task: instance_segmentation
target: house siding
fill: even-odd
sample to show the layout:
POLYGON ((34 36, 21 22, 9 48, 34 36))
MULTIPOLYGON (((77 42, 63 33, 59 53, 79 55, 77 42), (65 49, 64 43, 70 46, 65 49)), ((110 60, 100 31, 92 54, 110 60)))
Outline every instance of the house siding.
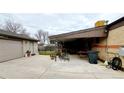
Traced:
POLYGON ((23 54, 24 56, 27 50, 31 51, 31 54, 36 53, 34 54, 38 54, 38 46, 37 42, 30 41, 26 40, 23 40, 23 54))

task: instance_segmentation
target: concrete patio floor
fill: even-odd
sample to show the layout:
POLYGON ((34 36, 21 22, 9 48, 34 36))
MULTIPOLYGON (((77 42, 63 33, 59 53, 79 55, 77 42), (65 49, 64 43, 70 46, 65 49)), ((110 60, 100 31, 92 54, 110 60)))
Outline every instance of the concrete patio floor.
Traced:
POLYGON ((106 68, 102 63, 96 64, 88 64, 90 63, 86 60, 88 59, 81 59, 77 57, 79 56, 69 56, 71 57, 69 62, 67 61, 63 62, 65 61, 56 60, 58 61, 56 63, 53 59, 52 61, 49 56, 38 55, 28 58, 22 58, 9 61, 1 63, 0 64, 0 78, 3 79, 111 79, 115 78, 122 79, 124 78, 124 72, 119 71, 115 71, 111 69, 106 68))

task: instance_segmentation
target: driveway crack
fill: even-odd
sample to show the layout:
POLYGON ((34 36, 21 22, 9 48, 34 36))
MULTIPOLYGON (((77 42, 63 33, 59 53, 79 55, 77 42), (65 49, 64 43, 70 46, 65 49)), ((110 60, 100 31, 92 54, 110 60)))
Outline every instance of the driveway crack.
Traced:
POLYGON ((48 67, 47 65, 47 67, 43 73, 41 73, 41 75, 39 77, 40 80, 46 72, 50 69, 53 63, 52 61, 51 65, 50 63, 48 67))

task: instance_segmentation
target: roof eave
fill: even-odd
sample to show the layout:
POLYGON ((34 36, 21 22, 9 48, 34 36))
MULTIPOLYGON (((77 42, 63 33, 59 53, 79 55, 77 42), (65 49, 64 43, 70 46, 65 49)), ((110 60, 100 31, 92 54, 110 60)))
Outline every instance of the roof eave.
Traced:
POLYGON ((59 38, 64 38, 66 36, 77 34, 84 33, 97 30, 104 30, 106 26, 102 26, 100 27, 88 28, 89 29, 80 30, 72 32, 66 33, 55 35, 49 36, 50 41, 51 40, 59 38))
POLYGON ((39 40, 28 37, 25 37, 21 35, 11 32, 8 32, 0 29, 0 35, 2 36, 6 36, 7 37, 20 39, 32 41, 38 42, 39 40))

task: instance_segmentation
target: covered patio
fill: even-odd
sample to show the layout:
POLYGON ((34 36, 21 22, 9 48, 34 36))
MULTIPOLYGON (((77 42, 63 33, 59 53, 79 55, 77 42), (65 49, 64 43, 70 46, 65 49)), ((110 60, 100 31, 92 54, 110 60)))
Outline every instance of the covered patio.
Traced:
POLYGON ((99 39, 102 38, 106 38, 107 34, 105 31, 105 26, 100 26, 102 27, 96 27, 82 30, 71 32, 62 34, 54 35, 49 37, 51 42, 54 42, 55 43, 56 41, 59 49, 63 49, 67 51, 68 53, 72 54, 85 53, 85 51, 92 50, 93 46, 97 43, 99 43, 99 39))

